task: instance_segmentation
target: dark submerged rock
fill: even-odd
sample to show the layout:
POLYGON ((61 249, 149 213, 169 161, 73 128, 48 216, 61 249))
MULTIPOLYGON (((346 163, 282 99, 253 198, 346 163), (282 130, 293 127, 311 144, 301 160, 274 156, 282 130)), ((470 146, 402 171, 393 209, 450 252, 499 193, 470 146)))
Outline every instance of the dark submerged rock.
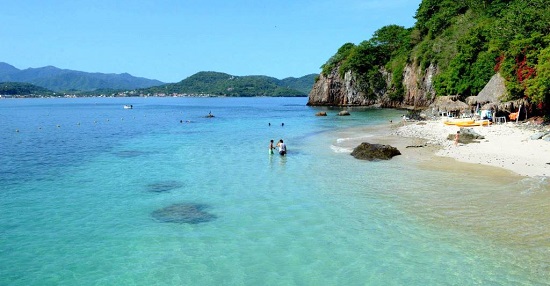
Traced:
POLYGON ((382 160, 388 160, 397 155, 401 155, 400 151, 396 148, 389 145, 376 144, 372 144, 364 142, 359 145, 359 146, 355 148, 351 154, 353 156, 357 159, 373 161, 382 160))
POLYGON ((325 112, 319 112, 314 115, 318 116, 327 116, 327 113, 325 112))
POLYGON ((153 218, 160 222, 173 223, 180 223, 195 224, 207 222, 211 221, 217 218, 215 215, 207 212, 205 210, 208 206, 203 204, 183 203, 179 203, 181 204, 176 204, 154 211, 151 214, 153 218))
POLYGON ((158 182, 147 185, 147 190, 150 192, 157 192, 157 193, 170 191, 171 190, 183 187, 184 186, 182 182, 176 181, 160 181, 162 182, 158 182))

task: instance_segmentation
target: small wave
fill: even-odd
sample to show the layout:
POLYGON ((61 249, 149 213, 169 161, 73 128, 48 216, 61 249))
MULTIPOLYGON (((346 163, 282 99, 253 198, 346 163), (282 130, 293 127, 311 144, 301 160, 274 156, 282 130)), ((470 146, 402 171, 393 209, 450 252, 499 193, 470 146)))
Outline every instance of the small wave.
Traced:
POLYGON ((330 148, 336 153, 350 153, 354 150, 350 148, 341 147, 333 145, 332 144, 330 148))
POLYGON ((372 135, 365 135, 363 136, 357 137, 353 137, 339 138, 335 141, 338 143, 347 142, 345 141, 359 140, 372 137, 372 135))
POLYGON ((550 185, 550 179, 547 177, 540 176, 538 177, 526 178, 518 182, 518 184, 523 190, 521 193, 524 195, 529 195, 531 194, 543 192, 548 190, 548 186, 550 185))

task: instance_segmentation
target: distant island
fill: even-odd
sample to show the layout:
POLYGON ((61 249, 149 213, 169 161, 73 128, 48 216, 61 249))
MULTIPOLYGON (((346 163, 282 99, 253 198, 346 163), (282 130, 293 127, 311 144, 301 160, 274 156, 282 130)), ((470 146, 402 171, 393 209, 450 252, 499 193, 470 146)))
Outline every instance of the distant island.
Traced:
POLYGON ((21 70, 0 61, 0 97, 53 97, 120 96, 214 96, 241 97, 264 96, 275 97, 279 96, 298 97, 304 97, 308 96, 317 75, 311 74, 298 78, 289 77, 281 80, 276 78, 262 75, 246 76, 236 76, 219 72, 199 72, 177 83, 164 83, 157 80, 146 79, 132 76, 126 73, 122 74, 114 74, 92 73, 62 69, 51 66, 21 70))
POLYGON ((264 76, 236 76, 224 73, 216 72, 199 72, 177 83, 167 84, 134 91, 141 95, 169 95, 216 96, 241 97, 264 96, 277 97, 281 96, 296 97, 306 97, 311 89, 315 80, 316 74, 312 74, 297 78, 290 77, 280 80, 272 77, 264 76))
POLYGON ((4 83, 0 83, 0 97, 4 96, 13 96, 36 97, 48 97, 55 96, 56 93, 48 89, 31 84, 27 83, 13 82, 6 82, 4 83))

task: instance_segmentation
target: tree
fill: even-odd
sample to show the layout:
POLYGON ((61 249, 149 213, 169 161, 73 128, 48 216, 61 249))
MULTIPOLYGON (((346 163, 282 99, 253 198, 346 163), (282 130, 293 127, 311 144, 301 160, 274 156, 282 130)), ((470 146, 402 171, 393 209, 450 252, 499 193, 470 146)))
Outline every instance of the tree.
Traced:
POLYGON ((526 82, 526 93, 529 98, 534 102, 540 104, 546 103, 547 105, 550 104, 550 46, 540 51, 538 58, 538 63, 535 68, 536 72, 536 77, 529 78, 526 82))

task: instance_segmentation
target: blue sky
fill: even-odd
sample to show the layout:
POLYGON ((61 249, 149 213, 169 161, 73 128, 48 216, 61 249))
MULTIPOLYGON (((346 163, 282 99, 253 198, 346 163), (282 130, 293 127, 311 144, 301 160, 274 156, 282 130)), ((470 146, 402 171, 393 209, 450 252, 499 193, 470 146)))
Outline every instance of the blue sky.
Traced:
POLYGON ((169 82, 177 82, 199 71, 218 71, 240 76, 249 75, 266 75, 281 78, 292 76, 299 77, 307 74, 320 72, 320 67, 346 42, 358 43, 371 37, 373 32, 385 25, 394 24, 410 27, 416 22, 413 17, 421 1, 417 0, 272 0, 268 1, 254 0, 162 0, 152 1, 102 0, 96 1, 76 0, 58 1, 0 0, 1 13, 0 40, 0 60, 21 69, 51 65, 61 68, 90 72, 117 73, 127 72, 133 75, 169 82))

